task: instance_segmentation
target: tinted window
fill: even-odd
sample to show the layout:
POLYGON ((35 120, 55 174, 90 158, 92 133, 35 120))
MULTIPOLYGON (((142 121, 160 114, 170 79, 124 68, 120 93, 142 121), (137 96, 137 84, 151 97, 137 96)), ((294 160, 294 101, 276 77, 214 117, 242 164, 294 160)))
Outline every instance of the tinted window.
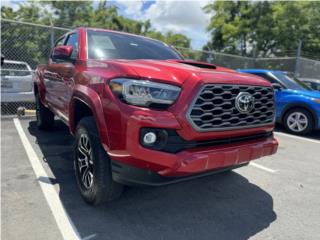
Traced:
POLYGON ((263 78, 267 80, 271 83, 280 83, 272 77, 265 73, 251 73, 253 74, 263 78))
POLYGON ((286 73, 280 72, 274 72, 273 75, 275 75, 279 80, 284 85, 289 89, 298 90, 312 90, 311 88, 304 83, 293 76, 293 74, 286 73))
POLYGON ((58 40, 57 41, 55 45, 56 46, 58 46, 63 45, 65 38, 64 37, 58 40))
POLYGON ((90 29, 87 33, 88 43, 88 57, 91 59, 157 59, 161 60, 172 59, 181 59, 181 56, 174 50, 170 47, 161 42, 154 40, 137 36, 128 35, 124 34, 109 32, 97 31, 90 31, 90 29))
POLYGON ((68 37, 67 41, 66 41, 65 45, 68 45, 73 47, 73 50, 71 55, 70 58, 75 59, 77 58, 78 50, 78 38, 77 34, 70 34, 68 37))
POLYGON ((311 84, 312 86, 311 87, 316 90, 320 91, 320 83, 312 82, 311 84))

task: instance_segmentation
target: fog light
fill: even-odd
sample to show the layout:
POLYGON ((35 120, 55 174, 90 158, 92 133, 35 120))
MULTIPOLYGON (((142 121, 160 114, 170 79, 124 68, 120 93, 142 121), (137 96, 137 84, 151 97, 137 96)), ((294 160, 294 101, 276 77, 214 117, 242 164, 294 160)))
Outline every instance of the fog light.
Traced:
POLYGON ((149 145, 155 143, 157 139, 157 138, 156 134, 152 132, 149 132, 145 134, 143 138, 143 141, 144 143, 149 145))

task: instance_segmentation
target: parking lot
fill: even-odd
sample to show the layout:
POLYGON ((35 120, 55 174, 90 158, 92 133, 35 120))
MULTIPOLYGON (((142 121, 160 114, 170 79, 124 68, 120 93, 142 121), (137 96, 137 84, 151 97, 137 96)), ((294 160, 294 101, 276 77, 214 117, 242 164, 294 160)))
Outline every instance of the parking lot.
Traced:
POLYGON ((54 131, 48 132, 39 131, 33 118, 17 120, 6 118, 1 120, 2 148, 1 178, 2 182, 2 239, 55 239, 86 239, 249 239, 320 239, 320 206, 319 202, 320 190, 320 133, 316 132, 308 138, 297 137, 280 132, 275 134, 280 144, 277 155, 260 159, 248 166, 234 171, 158 188, 127 188, 121 199, 104 206, 94 207, 86 205, 79 195, 74 177, 72 157, 72 137, 64 125, 57 121, 54 131))

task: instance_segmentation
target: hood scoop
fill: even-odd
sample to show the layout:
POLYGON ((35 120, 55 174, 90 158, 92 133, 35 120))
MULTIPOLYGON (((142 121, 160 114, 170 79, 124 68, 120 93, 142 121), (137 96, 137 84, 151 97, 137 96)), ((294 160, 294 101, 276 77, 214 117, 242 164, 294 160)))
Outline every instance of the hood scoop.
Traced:
POLYGON ((200 68, 209 69, 217 69, 217 66, 216 65, 202 62, 190 60, 175 60, 175 62, 184 64, 189 65, 200 68))

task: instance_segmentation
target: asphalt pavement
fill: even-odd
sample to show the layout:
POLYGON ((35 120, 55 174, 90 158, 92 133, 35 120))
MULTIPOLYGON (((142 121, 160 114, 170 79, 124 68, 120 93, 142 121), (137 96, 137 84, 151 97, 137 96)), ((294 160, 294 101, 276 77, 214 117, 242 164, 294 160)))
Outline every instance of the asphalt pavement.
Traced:
POLYGON ((54 131, 46 132, 38 131, 34 118, 13 121, 13 118, 2 119, 1 134, 2 157, 1 162, 1 205, 2 210, 1 223, 2 239, 13 240, 17 239, 52 240, 62 239, 73 230, 77 239, 107 240, 128 239, 133 240, 156 239, 231 239, 285 239, 320 239, 320 206, 319 202, 320 192, 320 133, 317 132, 307 138, 302 138, 280 132, 275 135, 281 144, 277 154, 257 160, 251 165, 233 171, 194 180, 157 188, 127 188, 120 199, 103 206, 93 207, 84 203, 78 192, 73 171, 72 152, 73 139, 64 125, 57 120, 54 131), (24 141, 17 129, 17 124, 21 126, 21 130, 26 137, 24 141), (24 148, 26 141, 31 144, 32 152, 24 148))

